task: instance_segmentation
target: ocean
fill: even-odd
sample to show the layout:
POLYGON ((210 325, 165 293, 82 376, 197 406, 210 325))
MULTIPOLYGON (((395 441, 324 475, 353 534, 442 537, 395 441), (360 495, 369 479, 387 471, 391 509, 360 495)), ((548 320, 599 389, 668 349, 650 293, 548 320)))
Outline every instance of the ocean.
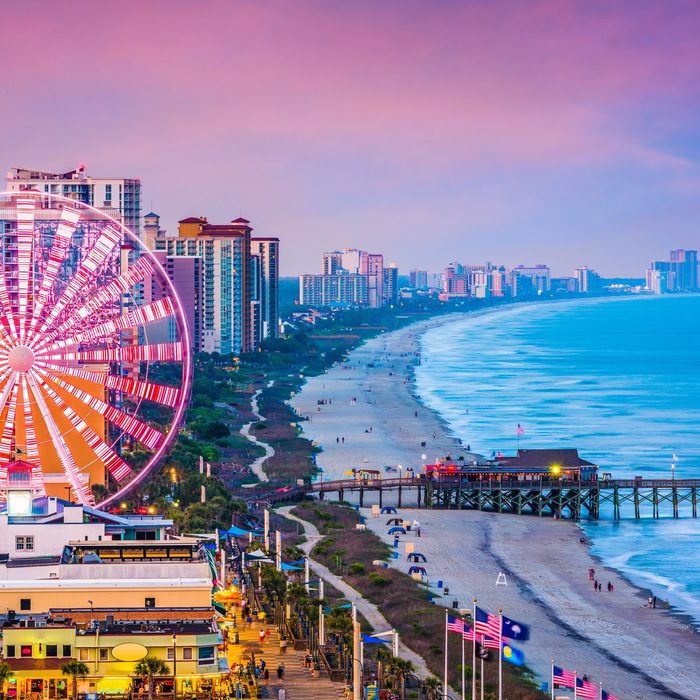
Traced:
MULTIPOLYGON (((468 316, 427 331, 421 338, 422 361, 416 368, 416 391, 423 402, 441 415, 455 435, 477 452, 489 456, 495 452, 514 453, 517 447, 517 424, 523 427, 520 448, 577 447, 581 456, 617 477, 671 478, 673 463, 676 478, 700 478, 700 295, 593 299, 513 305, 489 314, 468 316)), ((643 519, 636 521, 628 508, 620 522, 613 522, 609 511, 598 521, 581 525, 592 542, 592 552, 639 586, 646 587, 700 624, 700 520, 689 517, 689 507, 683 507, 681 519, 673 520, 670 504, 661 507, 661 519, 651 519, 650 506, 643 508, 643 519)))

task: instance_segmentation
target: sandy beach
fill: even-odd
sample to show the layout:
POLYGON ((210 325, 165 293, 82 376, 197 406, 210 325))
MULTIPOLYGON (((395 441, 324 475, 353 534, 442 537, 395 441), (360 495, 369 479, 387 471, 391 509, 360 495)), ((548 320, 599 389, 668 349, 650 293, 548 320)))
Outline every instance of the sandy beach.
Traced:
MULTIPOLYGON (((530 665, 544 680, 549 680, 550 660, 583 674, 623 698, 685 698, 689 700, 700 698, 700 641, 692 628, 680 617, 663 610, 645 607, 648 595, 599 563, 579 541, 582 532, 572 522, 521 516, 463 511, 432 511, 403 509, 401 514, 421 521, 421 540, 413 537, 429 560, 426 566, 431 583, 441 578, 451 590, 444 603, 450 608, 454 599, 467 609, 475 596, 486 609, 497 610, 532 626, 532 639, 520 646, 530 665), (593 566, 604 591, 596 592, 586 573, 593 566), (499 572, 505 573, 508 586, 495 586, 499 572), (616 589, 609 594, 606 585, 609 580, 616 589)), ((311 419, 301 423, 305 434, 324 448, 317 458, 326 479, 342 478, 348 469, 363 466, 384 471, 384 465, 414 466, 448 454, 469 461, 475 457, 465 449, 470 436, 461 436, 464 446, 448 432, 443 422, 415 399, 410 369, 419 359, 419 335, 430 327, 452 321, 448 316, 415 324, 370 340, 325 374, 310 379, 291 403, 298 413, 311 419)), ((369 518, 368 525, 388 541, 386 519, 369 518)), ((391 563, 406 572, 408 568, 402 548, 400 558, 391 563)))

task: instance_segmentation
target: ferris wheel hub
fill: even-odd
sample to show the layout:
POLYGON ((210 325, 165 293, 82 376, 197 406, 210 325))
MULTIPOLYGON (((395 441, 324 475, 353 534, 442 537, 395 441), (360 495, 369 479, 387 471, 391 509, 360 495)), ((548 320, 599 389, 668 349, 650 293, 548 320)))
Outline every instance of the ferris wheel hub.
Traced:
POLYGON ((19 345, 9 350, 7 362, 11 369, 18 372, 27 372, 33 367, 35 360, 35 355, 31 348, 23 345, 19 345))

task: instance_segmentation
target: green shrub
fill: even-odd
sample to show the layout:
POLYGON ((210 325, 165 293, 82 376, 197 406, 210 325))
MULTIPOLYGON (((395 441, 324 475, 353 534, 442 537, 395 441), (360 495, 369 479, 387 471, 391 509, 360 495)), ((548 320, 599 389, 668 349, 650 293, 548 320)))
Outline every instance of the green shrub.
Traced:
POLYGON ((356 575, 361 575, 365 574, 365 566, 361 563, 353 563, 349 568, 349 573, 356 575))

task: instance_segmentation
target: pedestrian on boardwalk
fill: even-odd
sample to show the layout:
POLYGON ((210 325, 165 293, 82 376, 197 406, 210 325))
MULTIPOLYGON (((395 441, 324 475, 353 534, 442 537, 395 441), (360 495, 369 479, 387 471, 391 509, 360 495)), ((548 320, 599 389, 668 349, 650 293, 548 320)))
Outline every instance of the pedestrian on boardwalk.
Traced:
POLYGON ((278 692, 278 700, 286 700, 286 691, 284 688, 280 688, 278 692))
POLYGON ((269 683, 269 669, 265 668, 263 674, 264 679, 266 687, 269 683))
POLYGON ((280 681, 284 678, 283 677, 284 670, 281 664, 277 669, 277 675, 278 681, 280 681))

